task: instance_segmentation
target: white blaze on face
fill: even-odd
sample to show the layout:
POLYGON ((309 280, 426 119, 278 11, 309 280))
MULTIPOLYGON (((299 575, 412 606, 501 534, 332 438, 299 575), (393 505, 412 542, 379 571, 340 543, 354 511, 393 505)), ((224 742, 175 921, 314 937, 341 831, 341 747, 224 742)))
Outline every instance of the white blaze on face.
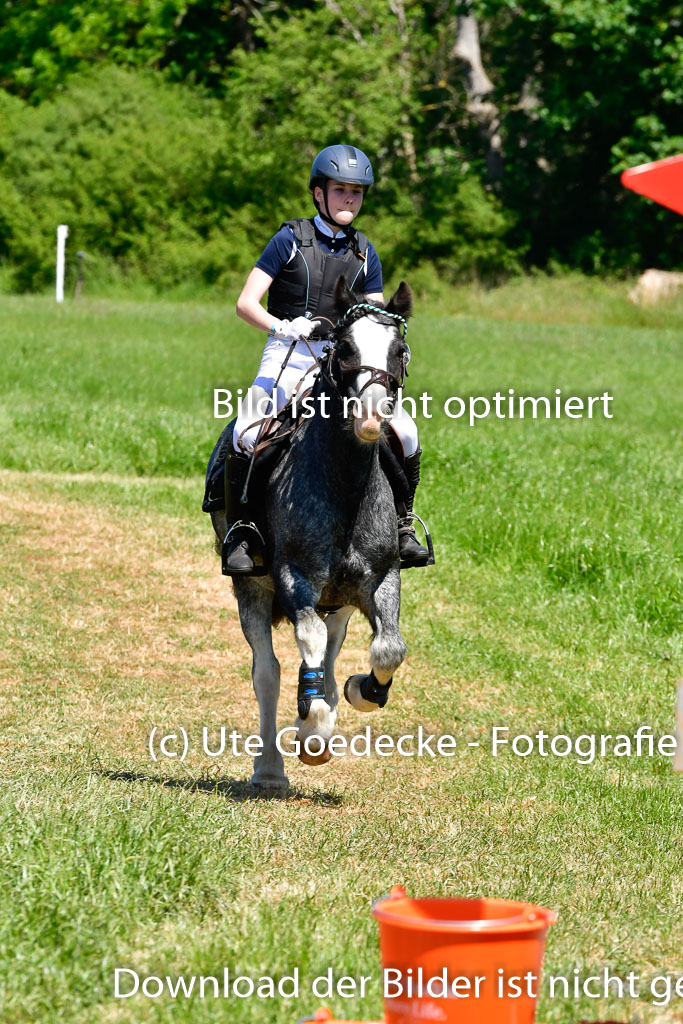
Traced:
MULTIPOLYGON (((393 339, 393 328, 378 323, 370 318, 364 317, 351 327, 351 338, 359 353, 358 363, 378 369, 387 370, 389 348, 393 339)), ((383 384, 375 383, 365 389, 360 397, 361 413, 354 417, 354 428, 357 438, 368 441, 376 441, 380 435, 383 420, 390 416, 387 388, 383 384)), ((356 388, 359 393, 371 376, 370 371, 361 371, 356 377, 356 388)))

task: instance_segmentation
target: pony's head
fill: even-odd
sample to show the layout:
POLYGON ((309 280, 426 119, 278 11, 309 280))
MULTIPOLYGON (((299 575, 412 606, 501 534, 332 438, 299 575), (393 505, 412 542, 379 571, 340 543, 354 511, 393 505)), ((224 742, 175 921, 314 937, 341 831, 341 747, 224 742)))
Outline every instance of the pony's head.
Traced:
POLYGON ((349 290, 344 278, 340 276, 335 286, 334 299, 338 321, 333 334, 334 344, 330 360, 330 373, 346 406, 356 437, 365 442, 376 442, 380 437, 383 424, 393 413, 399 388, 403 385, 405 369, 410 353, 405 341, 406 323, 412 312, 412 292, 404 281, 386 305, 368 301, 349 290))

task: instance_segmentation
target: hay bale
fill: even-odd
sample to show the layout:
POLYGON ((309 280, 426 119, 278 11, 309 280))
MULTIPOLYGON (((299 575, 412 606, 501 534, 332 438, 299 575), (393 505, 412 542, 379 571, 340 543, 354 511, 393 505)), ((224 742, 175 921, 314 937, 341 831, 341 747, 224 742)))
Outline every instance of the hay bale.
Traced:
POLYGON ((683 286, 683 273, 647 269, 641 276, 634 289, 629 292, 628 297, 632 303, 646 307, 654 305, 663 300, 672 298, 683 286))

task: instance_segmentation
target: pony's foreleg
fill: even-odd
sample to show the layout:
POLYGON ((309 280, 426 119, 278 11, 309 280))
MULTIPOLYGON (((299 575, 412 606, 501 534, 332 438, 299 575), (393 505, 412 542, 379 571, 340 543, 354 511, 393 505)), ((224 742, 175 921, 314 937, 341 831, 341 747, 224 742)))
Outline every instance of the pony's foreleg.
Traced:
POLYGON ((299 675, 298 702, 298 716, 295 722, 300 746, 299 757, 305 764, 324 764, 331 756, 326 745, 333 734, 336 721, 336 710, 327 690, 326 681, 326 655, 328 636, 326 625, 317 613, 315 607, 320 595, 302 575, 288 567, 280 573, 281 591, 277 594, 282 607, 294 625, 295 637, 302 659, 299 675))
POLYGON ((344 692, 347 701, 359 711, 368 712, 382 707, 386 704, 393 675, 405 658, 407 650, 399 629, 400 597, 400 578, 398 569, 392 569, 385 575, 372 593, 369 604, 369 617, 373 630, 373 639, 370 646, 370 659, 371 671, 368 675, 358 674, 347 679, 344 692))
POLYGON ((284 772, 283 757, 277 745, 277 709, 280 687, 280 666, 272 647, 272 610, 273 594, 264 590, 248 578, 235 578, 234 585, 239 607, 240 620, 243 632, 252 650, 252 681, 259 705, 261 750, 254 760, 254 771, 250 782, 261 791, 285 792, 289 784, 284 772))
POLYGON ((299 757, 305 763, 311 765, 322 764, 329 760, 330 756, 327 744, 334 732, 337 714, 335 709, 337 701, 336 685, 330 693, 327 677, 327 662, 326 657, 328 634, 326 626, 312 607, 300 609, 295 622, 295 636, 302 660, 299 676, 298 716, 295 722, 300 746, 299 757), (307 690, 315 696, 306 696, 307 690))

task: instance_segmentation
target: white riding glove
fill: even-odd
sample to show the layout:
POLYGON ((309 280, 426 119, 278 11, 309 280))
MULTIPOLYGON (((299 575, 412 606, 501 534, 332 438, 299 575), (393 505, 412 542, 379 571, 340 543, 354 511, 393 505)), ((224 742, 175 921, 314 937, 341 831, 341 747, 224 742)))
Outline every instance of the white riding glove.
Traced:
POLYGON ((285 320, 281 321, 276 330, 273 336, 278 339, 287 342, 299 341, 308 338, 311 333, 320 325, 320 321, 307 319, 306 317, 300 316, 291 321, 285 320))

